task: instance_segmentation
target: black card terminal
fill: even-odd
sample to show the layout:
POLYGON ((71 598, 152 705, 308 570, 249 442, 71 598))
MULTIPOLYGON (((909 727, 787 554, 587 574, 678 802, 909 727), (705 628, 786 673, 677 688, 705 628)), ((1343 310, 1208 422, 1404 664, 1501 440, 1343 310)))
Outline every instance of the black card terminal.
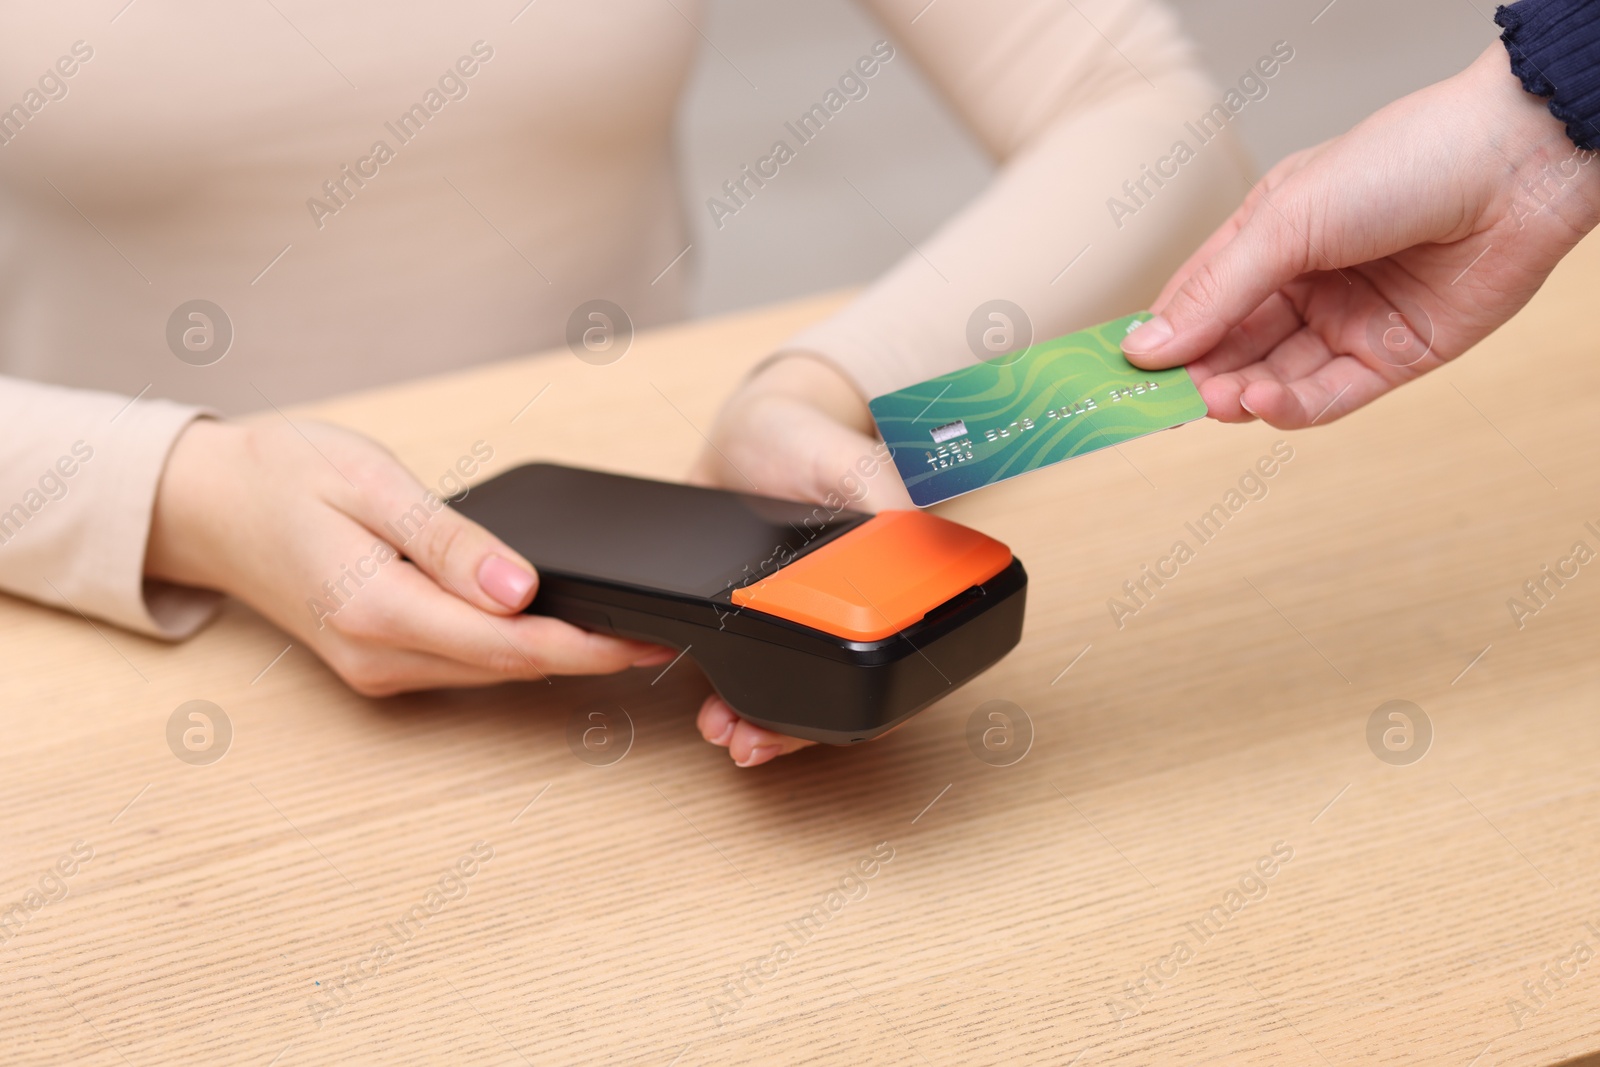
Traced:
POLYGON ((528 611, 560 618, 583 628, 685 649, 732 708, 753 723, 795 737, 833 744, 851 744, 885 732, 999 661, 1021 639, 1027 574, 1005 545, 971 529, 920 511, 887 511, 875 515, 753 495, 540 463, 518 467, 471 489, 455 506, 527 558, 538 570, 541 584, 528 611))

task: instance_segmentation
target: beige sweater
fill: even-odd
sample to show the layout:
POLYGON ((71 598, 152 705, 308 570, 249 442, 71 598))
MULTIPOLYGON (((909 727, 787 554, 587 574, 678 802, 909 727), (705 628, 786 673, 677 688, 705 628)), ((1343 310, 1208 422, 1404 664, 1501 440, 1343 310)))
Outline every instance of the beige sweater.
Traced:
MULTIPOLYGON (((0 335, 0 511, 0 588, 147 633, 181 637, 205 621, 215 597, 144 582, 142 568, 153 497, 171 443, 201 408, 240 413, 559 345, 571 310, 593 297, 614 300, 642 327, 681 315, 687 269, 663 270, 689 243, 672 153, 672 123, 705 17, 697 0, 576 0, 226 5, 179 3, 7 5, 0 19, 0 335), (205 308, 179 307, 199 298, 223 308, 232 333, 205 308)), ((1222 98, 1201 75, 1169 9, 1147 0, 1083 0, 1068 6, 1015 0, 869 0, 885 31, 875 78, 904 76, 894 66, 915 63, 1004 166, 990 189, 843 313, 793 342, 834 360, 870 396, 968 362, 967 316, 982 301, 1001 296, 1027 309, 1041 338, 1139 307, 1243 192, 1243 164, 1229 136, 1202 150, 1133 217, 1114 218, 1106 202, 1185 135, 1183 124, 1222 98)))

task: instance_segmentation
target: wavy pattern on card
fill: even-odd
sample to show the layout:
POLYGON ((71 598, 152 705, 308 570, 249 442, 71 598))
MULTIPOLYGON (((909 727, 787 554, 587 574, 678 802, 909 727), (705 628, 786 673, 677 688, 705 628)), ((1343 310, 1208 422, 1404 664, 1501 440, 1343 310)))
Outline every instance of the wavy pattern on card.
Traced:
POLYGON ((1206 408, 1185 368, 1146 372, 1129 364, 1120 351, 1120 342, 1132 326, 1151 317, 1143 311, 955 371, 869 401, 870 408, 914 502, 922 507, 1049 465, 1203 417, 1206 408))

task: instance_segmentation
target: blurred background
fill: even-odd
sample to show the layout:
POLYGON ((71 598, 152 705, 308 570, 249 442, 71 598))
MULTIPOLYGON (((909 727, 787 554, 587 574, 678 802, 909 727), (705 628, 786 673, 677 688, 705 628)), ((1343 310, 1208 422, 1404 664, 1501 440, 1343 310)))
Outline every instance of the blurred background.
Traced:
MULTIPOLYGON (((843 70, 886 33, 851 0, 710 0, 697 68, 680 117, 678 136, 687 210, 695 230, 691 260, 697 280, 691 314, 703 315, 868 281, 934 230, 982 187, 993 166, 909 61, 891 63, 872 81, 869 96, 850 106, 768 186, 719 231, 705 204, 720 185, 785 135, 781 125, 817 101, 843 70), (845 183, 846 177, 889 217, 891 228, 845 183)), ((1218 85, 1230 85, 1276 41, 1287 40, 1296 57, 1271 83, 1270 96, 1247 107, 1235 122, 1262 171, 1289 152, 1323 141, 1387 102, 1459 70, 1499 35, 1485 0, 1220 0, 1173 0, 1218 85)))

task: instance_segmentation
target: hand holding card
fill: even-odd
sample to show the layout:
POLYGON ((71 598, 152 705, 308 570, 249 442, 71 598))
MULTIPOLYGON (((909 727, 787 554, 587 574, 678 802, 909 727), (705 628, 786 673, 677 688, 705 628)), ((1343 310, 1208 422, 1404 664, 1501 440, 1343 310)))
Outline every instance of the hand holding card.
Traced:
POLYGON ((872 399, 868 404, 914 504, 923 507, 1080 455, 1205 417, 1207 408, 1185 367, 1145 372, 1129 363, 1120 351, 1121 338, 1151 315, 1141 312, 948 373, 919 384, 872 399))

